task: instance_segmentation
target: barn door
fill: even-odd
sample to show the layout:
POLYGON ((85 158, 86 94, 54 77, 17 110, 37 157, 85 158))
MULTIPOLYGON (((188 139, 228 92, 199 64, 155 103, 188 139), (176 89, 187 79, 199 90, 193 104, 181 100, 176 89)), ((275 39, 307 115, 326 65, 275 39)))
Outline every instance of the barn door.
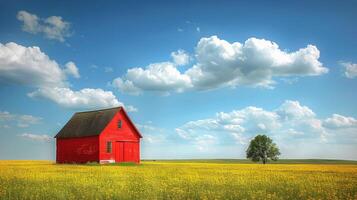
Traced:
POLYGON ((116 142, 115 151, 115 162, 124 162, 124 142, 116 142))
POLYGON ((124 147, 124 158, 125 162, 134 162, 133 153, 133 147, 132 149, 133 145, 132 144, 134 143, 130 142, 125 142, 124 147))
POLYGON ((115 161, 118 162, 139 162, 139 146, 138 142, 130 142, 118 141, 117 143, 116 141, 115 152, 115 161))

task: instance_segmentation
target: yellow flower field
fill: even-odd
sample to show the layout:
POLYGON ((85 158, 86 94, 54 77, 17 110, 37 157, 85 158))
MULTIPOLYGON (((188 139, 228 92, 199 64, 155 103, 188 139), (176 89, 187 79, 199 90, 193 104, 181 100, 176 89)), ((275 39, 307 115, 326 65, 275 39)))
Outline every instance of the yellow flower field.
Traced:
POLYGON ((48 200, 55 199, 180 199, 307 199, 357 199, 357 165, 349 164, 252 164, 201 162, 181 162, 147 161, 135 166, 101 165, 57 165, 48 161, 0 161, 0 199, 44 199, 48 200))

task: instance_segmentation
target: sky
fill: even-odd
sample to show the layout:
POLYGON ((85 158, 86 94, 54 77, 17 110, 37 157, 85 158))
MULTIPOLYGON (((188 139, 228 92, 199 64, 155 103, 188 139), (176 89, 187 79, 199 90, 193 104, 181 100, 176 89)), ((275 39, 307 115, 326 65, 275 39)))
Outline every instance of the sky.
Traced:
POLYGON ((141 158, 146 159, 226 158, 245 158, 245 151, 251 139, 258 134, 267 134, 280 148, 282 158, 321 158, 357 160, 357 40, 356 1, 248 1, 109 1, 104 3, 99 1, 0 1, 0 159, 55 160, 55 135, 75 112, 120 106, 124 106, 143 136, 141 143, 141 158))

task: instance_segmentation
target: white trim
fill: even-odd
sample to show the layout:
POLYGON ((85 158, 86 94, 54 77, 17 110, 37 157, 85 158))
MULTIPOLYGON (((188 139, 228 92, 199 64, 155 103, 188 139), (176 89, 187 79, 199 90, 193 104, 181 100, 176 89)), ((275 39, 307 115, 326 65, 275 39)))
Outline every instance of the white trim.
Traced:
POLYGON ((100 164, 114 163, 115 163, 115 160, 100 160, 100 164))

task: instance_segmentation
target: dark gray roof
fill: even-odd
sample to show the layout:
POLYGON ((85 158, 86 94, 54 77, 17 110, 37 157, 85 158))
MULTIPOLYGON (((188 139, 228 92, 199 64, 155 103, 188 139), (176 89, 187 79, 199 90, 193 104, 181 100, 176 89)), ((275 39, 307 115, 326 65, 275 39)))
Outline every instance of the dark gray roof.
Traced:
POLYGON ((114 116, 122 107, 118 107, 114 108, 83 112, 79 112, 75 113, 72 117, 67 123, 58 133, 54 138, 70 138, 79 137, 92 136, 99 135, 111 120, 114 116))

